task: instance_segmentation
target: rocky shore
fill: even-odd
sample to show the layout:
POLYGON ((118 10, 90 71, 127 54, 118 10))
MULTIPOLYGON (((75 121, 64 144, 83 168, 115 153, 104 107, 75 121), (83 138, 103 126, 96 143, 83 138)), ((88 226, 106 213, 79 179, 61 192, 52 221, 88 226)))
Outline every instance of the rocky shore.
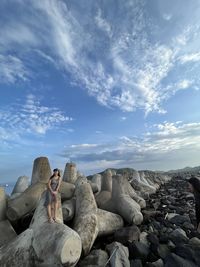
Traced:
POLYGON ((125 227, 117 231, 112 235, 103 240, 98 240, 94 245, 95 249, 77 266, 83 267, 86 266, 109 266, 152 267, 160 267, 164 266, 169 267, 195 267, 200 266, 200 235, 196 230, 196 225, 194 209, 194 199, 192 194, 188 192, 188 186, 186 180, 180 177, 173 177, 171 180, 161 186, 155 194, 151 194, 148 200, 146 200, 146 208, 142 209, 142 213, 144 218, 142 224, 138 226, 132 225, 125 225, 125 227), (106 262, 111 254, 111 259, 107 265, 106 262), (109 251, 114 251, 113 256, 109 251), (105 265, 102 264, 103 258, 105 265))
POLYGON ((31 185, 28 184, 28 177, 19 177, 11 196, 6 196, 4 190, 0 187, 0 229, 1 233, 0 244, 0 266, 5 267, 11 266, 15 267, 24 266, 30 267, 79 266, 102 267, 106 266, 117 267, 139 267, 143 266, 168 267, 190 267, 200 266, 200 234, 196 231, 193 195, 188 192, 187 183, 184 177, 145 171, 138 171, 131 169, 109 169, 99 174, 87 177, 77 172, 75 163, 67 163, 63 175, 63 179, 60 190, 59 206, 56 223, 49 223, 44 205, 46 185, 51 174, 51 169, 47 158, 41 157, 34 160, 31 185))

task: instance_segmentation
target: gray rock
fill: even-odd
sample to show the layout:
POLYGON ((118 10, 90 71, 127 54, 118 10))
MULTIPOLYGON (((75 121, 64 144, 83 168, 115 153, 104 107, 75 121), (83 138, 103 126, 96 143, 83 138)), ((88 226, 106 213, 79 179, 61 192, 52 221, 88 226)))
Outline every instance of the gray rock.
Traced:
POLYGON ((78 267, 89 267, 87 266, 96 267, 103 267, 105 266, 107 262, 109 257, 108 256, 107 252, 100 249, 98 250, 92 250, 90 254, 81 261, 78 265, 78 267))
POLYGON ((123 243, 121 244, 126 244, 128 240, 129 241, 131 242, 136 241, 138 241, 140 237, 140 231, 138 227, 134 225, 133 226, 127 227, 125 227, 116 231, 114 235, 114 239, 118 242, 123 243))
POLYGON ((184 222, 182 225, 182 227, 188 230, 194 230, 194 225, 192 223, 188 222, 184 222))
POLYGON ((190 220, 189 216, 181 215, 177 215, 175 216, 169 220, 170 222, 174 224, 179 225, 183 224, 185 222, 189 222, 190 224, 190 220))
POLYGON ((200 247, 200 239, 196 237, 194 237, 189 240, 189 245, 196 247, 200 247))
POLYGON ((180 244, 181 243, 187 243, 189 239, 187 237, 185 231, 179 228, 175 229, 172 233, 169 234, 169 239, 173 241, 172 242, 176 245, 180 244))
POLYGON ((149 263, 146 264, 145 267, 164 267, 164 263, 162 259, 158 259, 157 261, 149 263))
POLYGON ((164 259, 169 253, 170 255, 170 251, 167 245, 163 244, 159 244, 157 251, 160 258, 164 259))
POLYGON ((141 231, 139 240, 142 244, 143 243, 147 246, 149 247, 150 244, 147 238, 148 234, 148 233, 144 231, 145 232, 142 232, 141 231))
POLYGON ((109 254, 110 258, 111 256, 110 262, 110 266, 113 267, 130 267, 129 256, 128 248, 117 242, 114 242, 106 246, 106 250, 109 254))
POLYGON ((133 259, 135 260, 131 260, 130 265, 130 267, 143 267, 142 261, 139 259, 133 259))
POLYGON ((145 262, 147 258, 150 251, 148 246, 147 246, 143 243, 136 241, 135 242, 129 243, 127 245, 129 249, 130 258, 133 259, 140 259, 144 262, 145 262))
POLYGON ((164 261, 165 264, 163 265, 166 267, 199 267, 196 264, 190 261, 186 260, 179 256, 173 253, 172 253, 166 257, 164 261))

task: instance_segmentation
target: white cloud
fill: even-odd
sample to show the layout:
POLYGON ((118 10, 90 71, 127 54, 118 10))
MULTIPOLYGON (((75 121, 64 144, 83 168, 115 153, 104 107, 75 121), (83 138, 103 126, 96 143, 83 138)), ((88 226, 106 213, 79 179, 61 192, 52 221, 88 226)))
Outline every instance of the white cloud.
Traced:
POLYGON ((163 15, 163 19, 167 21, 170 21, 172 17, 172 14, 166 14, 168 13, 164 14, 163 15))
POLYGON ((182 64, 184 64, 190 62, 199 62, 200 60, 200 52, 196 53, 188 54, 186 54, 180 57, 180 60, 182 64))
POLYGON ((186 80, 180 81, 177 85, 177 87, 181 89, 186 89, 192 85, 193 83, 193 81, 188 80, 184 79, 186 80))
POLYGON ((37 100, 33 94, 29 94, 24 105, 20 104, 2 108, 0 111, 1 140, 13 140, 12 136, 17 136, 23 138, 26 134, 33 135, 44 135, 48 131, 57 129, 57 127, 62 125, 73 120, 71 117, 67 116, 61 111, 58 108, 42 106, 38 100, 37 100))
POLYGON ((29 76, 30 76, 30 72, 27 70, 22 61, 18 58, 14 56, 9 55, 5 56, 0 54, 0 78, 1 82, 8 83, 15 83, 18 79, 20 80, 27 81, 29 76))
POLYGON ((102 134, 104 132, 97 130, 94 132, 97 134, 102 134))
MULTIPOLYGON (((113 140, 113 142, 98 144, 83 144, 66 147, 65 151, 60 155, 64 157, 69 157, 80 166, 92 166, 104 168, 118 166, 116 167, 131 166, 143 166, 143 167, 151 165, 158 169, 162 169, 162 166, 166 166, 165 161, 169 164, 175 164, 169 161, 172 161, 178 162, 178 155, 183 155, 181 156, 187 163, 188 159, 188 154, 192 155, 198 151, 200 152, 200 122, 192 123, 184 123, 180 121, 174 122, 169 122, 165 121, 165 122, 148 127, 148 131, 141 136, 122 136, 117 140, 113 140)), ((168 170, 170 167, 168 164, 168 170)))
MULTIPOLYGON (((152 19, 146 20, 145 13, 152 17, 151 11, 146 8, 145 1, 135 1, 133 6, 130 1, 125 3, 119 1, 116 5, 116 9, 109 9, 109 2, 106 7, 109 12, 105 12, 105 7, 99 3, 92 3, 82 6, 71 1, 67 4, 63 1, 32 1, 28 7, 23 0, 17 3, 23 7, 24 13, 21 18, 17 17, 16 30, 13 34, 14 19, 7 23, 7 34, 0 45, 19 51, 26 45, 24 61, 15 62, 16 68, 4 69, 2 77, 7 77, 7 81, 14 82, 18 78, 26 80, 27 76, 25 65, 29 51, 36 51, 43 59, 53 63, 56 67, 66 71, 73 77, 72 83, 82 87, 102 105, 112 108, 117 108, 127 112, 131 112, 142 108, 146 114, 153 112, 166 113, 161 104, 179 90, 188 88, 191 84, 185 81, 190 81, 190 71, 180 72, 176 80, 169 79, 181 64, 193 61, 199 61, 199 53, 188 53, 192 41, 195 45, 197 39, 196 35, 199 25, 192 25, 192 18, 178 22, 176 27, 163 38, 159 38, 163 29, 154 23, 152 19), (114 13, 117 9, 118 16, 114 13), (177 89, 172 89, 175 84, 177 89)), ((163 18, 171 21, 172 15, 164 12, 163 18)))
POLYGON ((122 121, 124 121, 128 118, 124 116, 120 117, 121 122, 122 121))
POLYGON ((104 19, 102 18, 102 14, 101 9, 99 9, 96 18, 95 16, 95 21, 100 29, 104 31, 111 37, 112 33, 110 24, 104 19))
POLYGON ((0 46, 2 46, 1 49, 3 48, 6 50, 9 46, 10 45, 24 45, 22 46, 28 45, 33 46, 31 47, 38 46, 40 42, 36 33, 35 35, 34 33, 29 26, 24 24, 23 22, 15 21, 10 20, 10 22, 5 24, 5 26, 1 28, 1 33, 4 38, 1 38, 0 41, 0 46))
POLYGON ((99 146, 96 144, 75 144, 77 145, 73 144, 75 145, 71 145, 71 148, 79 148, 77 149, 86 148, 91 148, 99 146))

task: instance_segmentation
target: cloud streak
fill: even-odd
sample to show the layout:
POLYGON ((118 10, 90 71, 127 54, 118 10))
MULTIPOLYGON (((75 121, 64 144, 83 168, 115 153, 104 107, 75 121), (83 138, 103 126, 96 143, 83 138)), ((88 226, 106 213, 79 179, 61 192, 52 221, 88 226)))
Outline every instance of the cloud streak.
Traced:
MULTIPOLYGON (((9 65, 4 59, 1 75, 6 80, 13 83, 18 79, 27 80, 26 60, 33 48, 46 60, 63 70, 72 75, 73 79, 72 83, 82 87, 102 105, 112 108, 117 108, 127 112, 131 112, 141 108, 146 114, 153 112, 164 113, 162 102, 168 99, 179 90, 186 89, 194 85, 190 81, 191 72, 189 68, 175 78, 176 70, 192 62, 199 62, 199 53, 184 53, 191 47, 191 39, 193 45, 197 44, 199 24, 192 25, 192 18, 188 17, 178 21, 173 32, 164 39, 158 42, 159 38, 157 27, 163 28, 153 22, 153 15, 147 7, 146 2, 139 0, 123 2, 117 0, 115 8, 110 8, 107 1, 105 5, 98 3, 91 3, 83 6, 72 1, 67 2, 59 0, 54 1, 46 0, 40 2, 31 0, 29 6, 25 5, 25 1, 17 1, 24 15, 20 18, 16 18, 7 23, 5 38, 0 44, 1 50, 10 47, 18 53, 22 46, 26 44, 26 50, 18 56, 18 60, 9 54, 10 60, 14 62, 14 68, 5 67, 9 65), (17 30, 12 35, 15 19, 19 21, 16 25, 17 30)), ((165 22, 165 28, 169 22, 168 31, 171 26, 170 22, 174 15, 162 12, 161 16, 165 22)), ((197 73, 193 72, 191 76, 196 77, 197 73)))
POLYGON ((29 93, 24 104, 16 104, 6 107, 0 109, 0 138, 2 142, 4 141, 8 142, 13 141, 19 141, 22 137, 22 139, 28 136, 43 136, 49 131, 56 130, 57 128, 70 122, 73 120, 71 117, 67 116, 61 111, 57 108, 53 107, 48 107, 41 105, 40 101, 38 101, 34 95, 30 94, 29 93))
POLYGON ((18 79, 23 81, 27 81, 30 75, 29 71, 27 69, 24 65, 22 61, 18 58, 14 56, 8 55, 9 56, 1 55, 0 53, 0 76, 1 82, 7 83, 11 83, 11 84, 15 83, 18 79))
POLYGON ((113 141, 113 143, 95 144, 83 144, 68 146, 60 155, 60 156, 71 159, 80 165, 86 166, 87 164, 104 167, 109 166, 143 166, 144 169, 150 162, 154 167, 159 169, 159 164, 167 159, 168 163, 170 160, 170 155, 179 155, 193 151, 200 151, 200 138, 199 134, 200 130, 200 122, 192 123, 184 123, 179 121, 174 123, 169 122, 165 122, 148 127, 147 132, 140 137, 131 137, 123 136, 117 140, 113 141))

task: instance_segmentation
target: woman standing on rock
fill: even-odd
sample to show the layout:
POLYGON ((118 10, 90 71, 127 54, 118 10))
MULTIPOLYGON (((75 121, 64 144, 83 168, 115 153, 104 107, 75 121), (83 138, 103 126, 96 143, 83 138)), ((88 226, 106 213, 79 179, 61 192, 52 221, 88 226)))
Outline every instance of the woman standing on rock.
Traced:
POLYGON ((60 172, 57 168, 53 170, 53 174, 50 178, 47 186, 47 190, 46 197, 44 205, 47 206, 48 221, 51 222, 56 222, 56 216, 58 205, 58 201, 57 197, 58 191, 60 187, 61 181, 60 172))
POLYGON ((188 180, 189 184, 189 190, 194 194, 195 202, 196 219, 197 223, 197 230, 200 234, 200 180, 197 178, 193 176, 194 177, 192 177, 188 180))

